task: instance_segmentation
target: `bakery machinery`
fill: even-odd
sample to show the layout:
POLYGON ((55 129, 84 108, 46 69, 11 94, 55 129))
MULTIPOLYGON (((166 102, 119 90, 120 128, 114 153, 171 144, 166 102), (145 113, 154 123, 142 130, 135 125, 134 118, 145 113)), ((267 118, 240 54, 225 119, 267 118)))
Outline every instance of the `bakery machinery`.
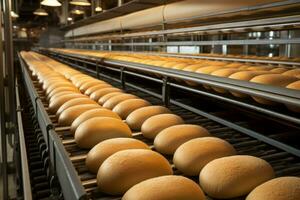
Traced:
MULTIPOLYGON (((101 13, 66 24, 60 28, 64 33, 63 39, 48 46, 37 45, 29 50, 16 52, 15 72, 11 79, 4 82, 10 86, 14 103, 9 107, 15 113, 14 158, 17 197, 25 199, 121 199, 125 200, 146 199, 259 199, 275 199, 280 197, 293 200, 300 198, 300 146, 299 142, 300 124, 300 94, 299 1, 230 1, 226 3, 217 0, 200 2, 195 0, 177 1, 134 0, 121 2, 118 6, 101 13), (119 138, 136 140, 141 147, 122 147, 119 138), (111 154, 101 161, 90 161, 106 153, 111 154), (175 140, 181 142, 174 149, 175 140), (151 109, 143 111, 146 107, 156 107, 151 109), (191 136, 194 130, 197 136, 191 136)), ((8 174, 7 162, 4 173, 8 174)), ((1 133, 2 141, 7 139, 1 133)), ((7 190, 8 183, 2 190, 7 190)))

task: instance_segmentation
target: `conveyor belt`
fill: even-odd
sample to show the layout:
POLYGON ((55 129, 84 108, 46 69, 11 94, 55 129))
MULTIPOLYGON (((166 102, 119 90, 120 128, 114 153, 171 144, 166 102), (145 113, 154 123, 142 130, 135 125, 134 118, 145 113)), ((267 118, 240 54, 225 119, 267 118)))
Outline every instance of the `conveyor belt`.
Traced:
MULTIPOLYGON (((294 155, 277 147, 275 143, 271 144, 261 141, 234 128, 218 122, 217 118, 225 120, 228 115, 223 112, 206 112, 199 110, 196 112, 183 108, 179 106, 181 102, 177 99, 172 101, 169 107, 174 113, 180 115, 188 123, 198 124, 208 129, 213 136, 219 137, 224 139, 231 143, 236 149, 239 154, 244 154, 256 156, 267 160, 273 167, 277 176, 285 176, 287 175, 300 176, 300 157, 299 150, 283 143, 279 143, 295 150, 294 155)), ((74 200, 83 197, 78 195, 82 195, 92 199, 120 199, 120 197, 115 197, 104 194, 100 192, 96 185, 95 175, 90 173, 85 166, 84 161, 87 151, 79 148, 74 141, 73 137, 70 133, 68 127, 61 127, 57 126, 57 120, 55 116, 48 115, 51 120, 48 124, 52 123, 55 127, 55 131, 51 131, 46 134, 49 146, 50 160, 54 159, 55 166, 62 166, 63 169, 56 168, 57 172, 59 169, 58 177, 60 181, 65 179, 59 177, 65 174, 71 174, 72 184, 75 187, 83 187, 83 191, 75 190, 66 191, 66 189, 73 186, 67 185, 68 180, 61 184, 65 199, 73 199, 68 195, 76 192, 74 200), (70 159, 56 160, 57 157, 51 159, 53 152, 63 155, 67 155, 70 159), (59 136, 60 140, 54 140, 55 136, 59 136), (53 141, 50 137, 54 137, 53 141), (56 135, 51 135, 52 132, 56 135)), ((154 104, 162 104, 161 98, 158 98, 145 91, 151 91, 144 87, 144 91, 140 91, 137 87, 126 86, 127 91, 147 100, 154 104)), ((32 84, 25 82, 28 91, 36 90, 38 98, 42 102, 38 105, 36 110, 45 109, 48 105, 43 97, 43 93, 39 88, 39 84, 35 81, 26 80, 32 84)), ((234 123, 229 123, 238 126, 247 126, 251 127, 251 121, 247 118, 235 119, 234 123)), ((152 141, 148 140, 138 133, 134 133, 134 137, 145 141, 149 146, 153 146, 152 141)), ((272 138, 281 139, 280 134, 284 134, 283 133, 269 134, 267 138, 272 138)), ((24 64, 23 65, 24 76, 29 76, 24 64)), ((123 85, 117 82, 113 82, 114 85, 121 88, 123 85)), ((180 172, 174 168, 174 174, 180 174, 180 172)), ((198 177, 190 177, 197 182, 198 177)), ((166 158, 172 162, 170 157, 166 158)), ((38 123, 42 124, 41 119, 38 123)), ((107 80, 102 76, 102 79, 107 80)), ((67 179, 70 177, 66 175, 67 179)), ((243 197, 238 199, 245 199, 243 197)), ((155 95, 159 97, 160 95, 155 95)))

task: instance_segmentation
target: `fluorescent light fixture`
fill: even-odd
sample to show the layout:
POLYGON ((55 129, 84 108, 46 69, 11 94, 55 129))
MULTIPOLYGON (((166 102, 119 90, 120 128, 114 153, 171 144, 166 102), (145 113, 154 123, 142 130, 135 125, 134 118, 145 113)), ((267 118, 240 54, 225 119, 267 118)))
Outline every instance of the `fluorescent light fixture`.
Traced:
POLYGON ((87 0, 71 0, 70 3, 70 4, 80 6, 89 6, 92 4, 87 0))
POLYGON ((43 8, 39 8, 32 13, 39 16, 48 16, 48 14, 43 8))
POLYGON ((45 6, 56 7, 63 5, 62 4, 56 0, 44 0, 40 3, 45 6))
POLYGON ((11 17, 14 18, 18 18, 20 16, 18 14, 13 11, 11 11, 11 17))
POLYGON ((95 8, 96 13, 97 12, 101 12, 103 10, 102 7, 98 6, 95 8))

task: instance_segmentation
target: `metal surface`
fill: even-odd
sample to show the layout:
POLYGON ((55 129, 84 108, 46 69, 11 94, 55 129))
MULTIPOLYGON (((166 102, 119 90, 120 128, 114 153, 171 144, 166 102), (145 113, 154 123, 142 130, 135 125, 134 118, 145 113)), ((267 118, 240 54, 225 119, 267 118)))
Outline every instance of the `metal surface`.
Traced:
POLYGON ((165 1, 157 0, 133 0, 129 2, 122 5, 123 6, 113 8, 100 13, 82 20, 77 21, 73 24, 65 26, 60 29, 65 30, 70 30, 81 26, 90 24, 92 23, 101 21, 113 18, 127 14, 149 8, 167 3, 177 1, 175 0, 163 0, 165 1))
MULTIPOLYGON (((101 43, 98 45, 107 46, 201 46, 222 45, 256 45, 277 44, 300 44, 300 38, 294 38, 290 39, 274 39, 272 40, 268 39, 264 39, 256 40, 258 39, 242 40, 224 40, 204 41, 185 41, 179 42, 181 41, 173 42, 152 42, 150 43, 146 42, 142 42, 134 43, 136 42, 130 43, 101 43)), ((91 45, 88 43, 77 43, 77 45, 85 46, 86 45, 91 45)))
POLYGON ((277 29, 280 27, 292 27, 296 26, 300 24, 300 15, 292 15, 294 16, 289 16, 269 18, 252 20, 235 22, 226 23, 210 25, 206 25, 198 26, 183 28, 169 29, 165 30, 140 32, 135 33, 119 34, 114 34, 99 36, 95 36, 79 38, 75 38, 71 40, 66 39, 64 42, 69 42, 67 41, 73 42, 88 41, 110 39, 138 37, 145 36, 150 36, 148 37, 159 35, 180 34, 189 32, 193 33, 193 32, 201 34, 202 33, 209 34, 210 32, 214 32, 218 31, 222 32, 227 31, 236 31, 236 32, 248 30, 263 29, 267 28, 271 29, 277 29))
POLYGON ((22 181, 23 200, 32 200, 32 196, 30 179, 28 165, 27 153, 26 148, 24 133, 23 125, 22 114, 21 116, 22 111, 20 102, 19 89, 18 83, 16 81, 16 93, 15 91, 16 96, 17 116, 18 132, 19 142, 19 146, 21 161, 22 181))
POLYGON ((3 17, 2 8, 2 4, 0 4, 0 29, 1 27, 0 34, 0 97, 1 95, 0 102, 0 126, 1 130, 0 135, 1 133, 1 158, 2 156, 1 163, 1 170, 2 170, 1 174, 3 178, 3 186, 1 189, 1 197, 4 199, 8 198, 8 186, 7 165, 7 148, 6 135, 5 120, 6 122, 5 115, 5 98, 2 98, 5 96, 4 89, 5 85, 4 78, 5 76, 4 71, 5 67, 4 60, 3 54, 4 56, 3 47, 3 38, 2 31, 3 33, 2 20, 2 15, 3 17))

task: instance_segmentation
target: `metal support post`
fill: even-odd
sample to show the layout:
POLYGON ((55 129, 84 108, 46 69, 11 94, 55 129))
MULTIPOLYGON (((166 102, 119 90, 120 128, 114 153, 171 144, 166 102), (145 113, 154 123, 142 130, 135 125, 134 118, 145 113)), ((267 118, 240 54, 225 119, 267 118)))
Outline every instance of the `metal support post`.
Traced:
POLYGON ((162 100, 165 106, 167 107, 169 106, 170 98, 170 85, 168 84, 169 80, 168 77, 164 77, 163 79, 162 92, 162 100))
POLYGON ((126 88, 125 77, 125 72, 124 74, 125 69, 126 68, 122 67, 120 69, 120 77, 122 88, 125 89, 126 88))

